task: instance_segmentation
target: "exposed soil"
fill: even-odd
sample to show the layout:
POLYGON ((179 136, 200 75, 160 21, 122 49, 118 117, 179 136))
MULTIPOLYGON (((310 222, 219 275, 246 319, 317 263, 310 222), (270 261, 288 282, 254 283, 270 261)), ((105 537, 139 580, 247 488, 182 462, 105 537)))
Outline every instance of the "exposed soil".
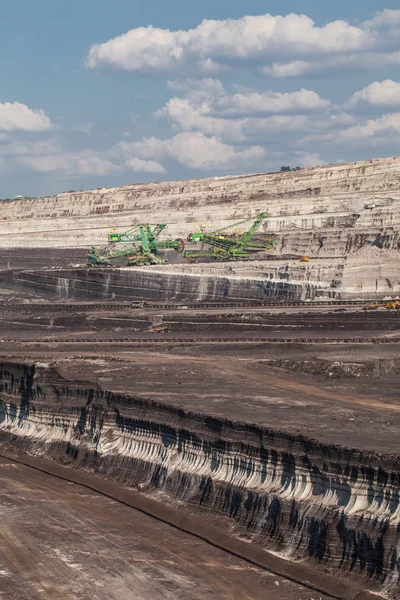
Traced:
MULTIPOLYGON (((371 518, 360 512, 345 522, 346 538, 339 528, 348 497, 369 495, 361 473, 371 471, 375 494, 385 494, 393 507, 397 482, 398 433, 400 426, 399 361, 400 313, 383 309, 370 312, 358 307, 196 308, 137 308, 119 304, 23 302, 15 298, 1 303, 0 355, 3 361, 0 397, 7 405, 9 423, 3 436, 9 449, 47 456, 89 473, 98 472, 144 494, 152 501, 165 503, 233 535, 278 554, 291 567, 300 568, 302 561, 311 585, 323 580, 335 598, 350 598, 384 589, 396 599, 392 547, 398 543, 395 524, 383 532, 385 518, 379 508, 379 526, 371 530, 371 518), (240 464, 259 453, 264 454, 262 437, 275 443, 267 452, 281 454, 282 474, 269 492, 254 487, 253 517, 249 518, 249 483, 219 483, 204 499, 205 479, 190 470, 191 458, 187 458, 187 472, 170 471, 186 444, 216 445, 211 465, 237 455, 240 464), (322 479, 302 501, 293 487, 293 505, 305 517, 298 517, 298 533, 294 533, 286 485, 299 486, 305 468, 322 479), (101 438, 106 448, 115 426, 124 441, 110 453, 96 449, 101 438), (365 536, 371 549, 366 556, 352 540, 353 536, 365 536), (151 466, 149 457, 162 439, 162 461, 151 466), (32 384, 29 365, 36 365, 36 392, 26 392, 32 384), (393 487, 381 492, 382 472, 393 487), (270 508, 280 499, 279 518, 270 508), (380 536, 384 536, 384 552, 379 554, 380 536), (110 405, 116 413, 115 425, 111 418, 110 405), (184 433, 192 419, 193 432, 184 433), (135 455, 138 441, 144 448, 135 455), (173 446, 181 435, 186 441, 173 446), (338 497, 337 507, 328 498, 338 497)), ((223 552, 152 521, 91 493, 2 462, 0 470, 10 475, 2 492, 0 530, 5 549, 0 556, 0 587, 13 579, 9 599, 92 598, 177 598, 306 598, 324 597, 227 556, 223 552), (19 514, 34 505, 27 520, 19 520, 19 514), (34 523, 41 521, 41 530, 37 535, 34 523), (39 564, 28 557, 40 555, 39 564), (67 575, 74 569, 74 583, 67 575), (42 509, 44 498, 52 501, 42 509)))
MULTIPOLYGON (((151 600, 158 598, 173 600, 199 599, 240 600, 274 599, 278 596, 284 600, 311 599, 316 592, 232 556, 208 544, 130 508, 89 490, 0 458, 0 475, 2 482, 0 497, 0 597, 9 600, 151 600)), ((325 599, 324 595, 319 592, 318 597, 325 599)))
POLYGON ((400 312, 385 311, 366 312, 358 308, 337 312, 331 309, 281 309, 261 308, 243 312, 243 307, 225 314, 221 309, 200 310, 113 308, 112 303, 102 308, 94 306, 63 308, 63 304, 39 305, 5 303, 0 308, 2 315, 0 351, 4 358, 50 361, 67 378, 91 381, 102 388, 170 402, 191 410, 197 410, 224 418, 227 413, 237 421, 273 425, 284 431, 299 433, 324 442, 398 455, 397 431, 400 424, 399 375, 400 365, 397 338, 400 333, 400 312), (149 332, 151 325, 159 321, 166 328, 164 333, 149 332), (240 343, 240 339, 253 340, 240 343))

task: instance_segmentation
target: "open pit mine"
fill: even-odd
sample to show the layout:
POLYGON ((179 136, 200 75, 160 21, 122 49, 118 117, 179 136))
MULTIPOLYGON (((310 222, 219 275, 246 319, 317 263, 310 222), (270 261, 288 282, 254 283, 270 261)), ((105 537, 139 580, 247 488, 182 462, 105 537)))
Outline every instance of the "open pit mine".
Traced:
POLYGON ((0 597, 9 600, 205 600, 400 599, 400 234, 400 157, 277 173, 222 177, 60 194, 54 197, 0 203, 0 476, 0 597))

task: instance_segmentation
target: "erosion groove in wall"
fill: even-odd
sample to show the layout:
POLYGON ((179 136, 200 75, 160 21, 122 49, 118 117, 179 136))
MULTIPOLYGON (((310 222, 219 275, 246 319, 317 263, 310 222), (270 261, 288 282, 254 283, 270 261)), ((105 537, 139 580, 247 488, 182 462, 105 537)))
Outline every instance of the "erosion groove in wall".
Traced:
POLYGON ((188 413, 178 408, 139 398, 123 396, 91 387, 84 382, 67 381, 47 365, 30 365, 3 362, 0 366, 0 439, 27 451, 46 456, 83 469, 93 470, 156 497, 161 494, 163 499, 192 511, 206 513, 211 523, 292 560, 305 560, 320 568, 351 578, 362 578, 367 589, 379 585, 389 593, 399 583, 400 477, 397 460, 335 447, 325 446, 304 438, 292 436, 255 426, 188 413))

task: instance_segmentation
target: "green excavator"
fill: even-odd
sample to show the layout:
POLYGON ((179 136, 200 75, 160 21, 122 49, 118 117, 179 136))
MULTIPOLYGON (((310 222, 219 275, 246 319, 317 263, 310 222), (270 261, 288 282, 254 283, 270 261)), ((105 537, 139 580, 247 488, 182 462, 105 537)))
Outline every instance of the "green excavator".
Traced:
POLYGON ((269 237, 260 242, 252 242, 252 239, 259 228, 268 216, 268 213, 262 212, 255 218, 250 217, 239 222, 222 229, 208 233, 204 231, 190 234, 187 238, 189 242, 202 242, 212 247, 211 250, 204 252, 185 252, 183 257, 190 258, 198 258, 203 257, 212 258, 218 260, 231 260, 247 258, 251 252, 274 248, 274 239, 269 237), (236 228, 250 221, 254 221, 248 231, 240 233, 227 233, 227 231, 236 228))
POLYGON ((128 266, 135 266, 157 264, 162 264, 162 260, 158 255, 159 249, 174 249, 178 252, 183 252, 185 245, 184 239, 176 239, 158 240, 158 236, 168 226, 165 224, 158 224, 154 225, 144 224, 140 224, 125 232, 117 234, 113 228, 108 237, 109 245, 103 248, 91 248, 88 255, 88 265, 93 267, 104 266, 112 266, 112 260, 124 256, 128 257, 128 266))

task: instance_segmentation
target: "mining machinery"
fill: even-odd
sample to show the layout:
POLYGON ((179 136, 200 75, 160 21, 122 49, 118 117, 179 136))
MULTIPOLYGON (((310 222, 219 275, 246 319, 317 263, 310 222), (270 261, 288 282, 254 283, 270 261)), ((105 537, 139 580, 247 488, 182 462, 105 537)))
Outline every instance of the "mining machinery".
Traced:
POLYGON ((394 301, 390 301, 385 304, 385 308, 389 310, 400 310, 400 300, 395 299, 394 301))
POLYGON ((174 249, 178 252, 182 252, 184 248, 184 240, 180 239, 172 239, 160 241, 158 240, 158 236, 167 228, 167 224, 158 224, 154 225, 144 224, 136 226, 124 233, 116 233, 114 229, 112 229, 108 237, 109 243, 139 243, 150 251, 156 251, 160 249, 166 249, 170 248, 174 249))
POLYGON ((162 260, 158 255, 159 249, 174 249, 178 252, 183 252, 185 243, 183 239, 170 239, 159 241, 158 236, 168 226, 164 224, 150 225, 148 224, 140 224, 124 233, 117 233, 112 229, 108 237, 109 245, 103 248, 96 248, 92 247, 88 256, 88 265, 92 267, 107 266, 112 266, 112 260, 124 256, 128 257, 127 266, 135 266, 157 264, 162 264, 162 260))
POLYGON ((259 243, 251 241, 257 231, 263 222, 268 217, 268 213, 262 212, 255 218, 250 217, 239 222, 222 229, 208 233, 204 231, 189 234, 188 239, 189 242, 202 242, 212 247, 211 250, 206 252, 185 252, 183 257, 192 258, 208 257, 219 260, 234 260, 248 257, 252 251, 259 251, 273 248, 274 244, 274 240, 270 237, 259 243), (238 233, 228 233, 229 230, 236 229, 249 221, 253 221, 252 225, 246 232, 238 233))

